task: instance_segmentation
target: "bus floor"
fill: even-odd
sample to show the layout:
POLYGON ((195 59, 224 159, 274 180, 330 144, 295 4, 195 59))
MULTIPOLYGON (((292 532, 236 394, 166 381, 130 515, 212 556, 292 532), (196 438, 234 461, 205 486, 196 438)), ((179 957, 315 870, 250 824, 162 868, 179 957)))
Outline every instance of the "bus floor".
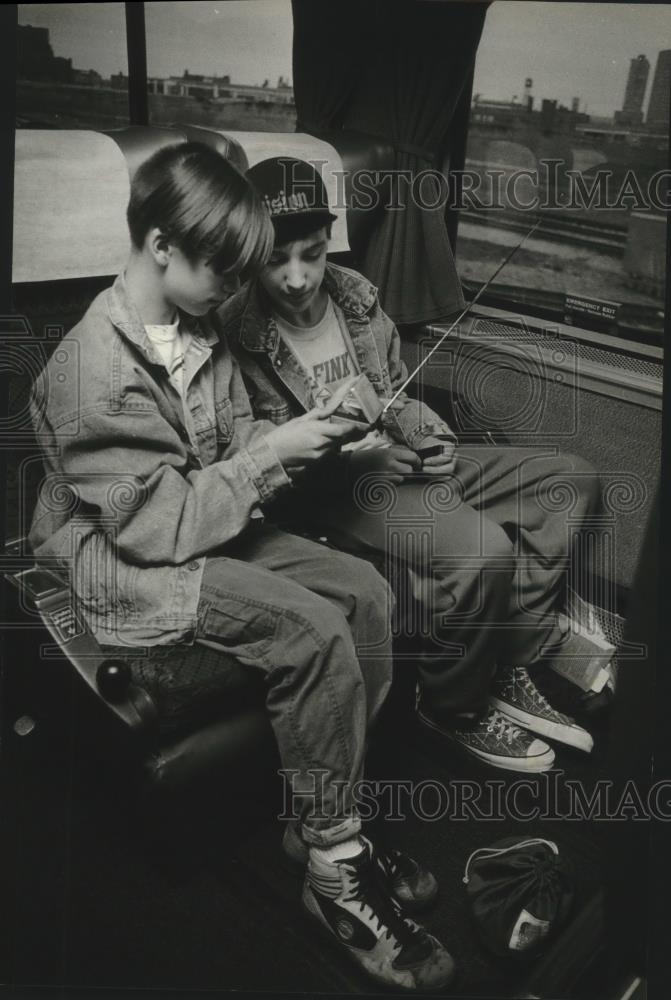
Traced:
MULTIPOLYGON (((231 799, 226 788, 215 790, 207 800, 167 809, 148 823, 89 768, 72 764, 72 747, 63 746, 60 753, 41 754, 23 768, 5 860, 12 870, 9 899, 12 929, 4 941, 5 983, 81 988, 88 998, 95 989, 151 988, 159 991, 231 990, 343 994, 381 992, 320 936, 300 909, 300 878, 285 869, 280 848, 282 825, 276 818, 282 803, 277 775, 231 799)), ((511 997, 528 966, 492 957, 483 946, 472 923, 463 875, 469 853, 509 836, 554 838, 575 868, 578 907, 602 881, 600 823, 563 816, 569 802, 567 779, 577 782, 587 798, 604 775, 606 734, 600 732, 591 756, 557 746, 556 769, 550 775, 530 776, 491 770, 462 759, 409 728, 378 772, 397 782, 396 810, 405 816, 404 822, 388 820, 391 840, 427 864, 440 881, 440 896, 421 921, 447 945, 459 966, 454 995, 511 997)), ((388 808, 388 794, 381 785, 383 808, 388 808)))

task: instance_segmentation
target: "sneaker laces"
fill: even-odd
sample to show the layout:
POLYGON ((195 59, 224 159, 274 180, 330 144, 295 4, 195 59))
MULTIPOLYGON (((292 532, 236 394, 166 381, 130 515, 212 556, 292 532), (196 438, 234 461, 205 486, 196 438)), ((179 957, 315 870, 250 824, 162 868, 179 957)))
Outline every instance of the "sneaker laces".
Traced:
POLYGON ((400 947, 399 958, 403 958, 404 962, 418 961, 427 957, 431 951, 431 943, 424 930, 403 917, 400 907, 389 893, 382 880, 378 867, 369 858, 367 862, 347 865, 351 873, 351 883, 348 895, 342 898, 346 901, 358 903, 360 912, 368 908, 377 922, 377 931, 384 929, 384 936, 389 940, 394 938, 400 947))
POLYGON ((531 698, 532 702, 538 707, 547 710, 553 711, 549 703, 536 686, 532 680, 527 670, 524 666, 514 666, 509 669, 509 676, 505 678, 502 685, 503 689, 510 688, 514 698, 517 685, 519 684, 531 698))
POLYGON ((415 873, 416 869, 416 863, 406 855, 394 848, 384 847, 375 847, 375 857, 388 877, 393 878, 397 876, 404 877, 409 877, 415 873))
POLYGON ((499 739, 505 739, 509 745, 519 736, 523 735, 523 731, 502 713, 494 708, 483 721, 486 726, 486 731, 493 734, 499 739))

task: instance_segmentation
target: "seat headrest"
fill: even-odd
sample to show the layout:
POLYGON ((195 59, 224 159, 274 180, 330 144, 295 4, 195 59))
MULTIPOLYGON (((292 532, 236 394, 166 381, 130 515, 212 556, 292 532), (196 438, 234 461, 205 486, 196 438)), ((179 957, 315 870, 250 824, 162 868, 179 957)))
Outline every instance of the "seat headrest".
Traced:
POLYGON ((17 130, 16 137, 13 243, 13 282, 20 283, 114 276, 124 265, 130 245, 125 216, 130 192, 130 179, 139 165, 161 147, 194 139, 213 146, 244 172, 248 164, 240 143, 220 132, 195 126, 183 125, 173 127, 133 126, 102 132, 83 130, 17 130))
POLYGON ((84 130, 18 130, 16 136, 13 272, 14 283, 114 276, 124 265, 130 244, 125 217, 130 191, 130 179, 140 163, 162 146, 194 139, 212 146, 244 172, 250 166, 268 157, 285 155, 320 163, 331 206, 337 217, 332 228, 331 252, 349 251, 348 231, 356 222, 356 215, 345 218, 349 178, 352 169, 382 169, 394 159, 384 143, 353 133, 332 133, 333 142, 302 133, 227 132, 186 124, 171 126, 134 126, 99 132, 84 130))

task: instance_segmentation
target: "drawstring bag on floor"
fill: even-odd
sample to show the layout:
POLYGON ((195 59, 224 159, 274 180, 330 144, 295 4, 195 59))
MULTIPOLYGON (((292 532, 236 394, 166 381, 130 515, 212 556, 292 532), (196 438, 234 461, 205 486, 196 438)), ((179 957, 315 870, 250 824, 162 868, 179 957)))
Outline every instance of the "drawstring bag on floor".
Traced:
POLYGON ((538 838, 506 838, 489 847, 474 851, 467 860, 463 880, 467 887, 474 917, 486 945, 498 956, 530 956, 538 954, 548 940, 565 922, 572 905, 574 893, 574 879, 572 867, 554 842, 538 838))

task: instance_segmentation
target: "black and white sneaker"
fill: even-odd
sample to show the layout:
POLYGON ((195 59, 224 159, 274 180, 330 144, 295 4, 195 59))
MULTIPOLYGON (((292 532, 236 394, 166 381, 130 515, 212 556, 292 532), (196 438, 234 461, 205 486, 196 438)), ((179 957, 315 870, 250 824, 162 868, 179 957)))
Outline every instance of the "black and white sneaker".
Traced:
MULTIPOLYGON (((433 902, 438 892, 438 884, 434 876, 427 868, 410 856, 395 848, 386 845, 374 844, 362 835, 361 840, 369 846, 373 858, 387 887, 392 895, 405 911, 410 912, 421 910, 433 902)), ((285 827, 282 845, 285 858, 293 871, 303 873, 308 863, 309 853, 308 845, 302 840, 298 831, 291 823, 285 827)))
POLYGON ((523 727, 535 733, 587 752, 591 752, 593 745, 592 736, 569 716, 554 709, 536 687, 525 666, 499 667, 494 678, 490 701, 491 705, 523 727))
POLYGON ((440 942, 418 925, 402 915, 400 908, 389 893, 371 856, 369 844, 365 844, 363 851, 353 857, 337 861, 324 861, 311 851, 303 889, 303 905, 329 935, 365 972, 379 983, 399 990, 412 991, 441 989, 449 984, 455 973, 454 961, 440 942))
POLYGON ((529 772, 543 772, 552 768, 555 759, 553 750, 543 741, 532 737, 501 712, 491 707, 482 718, 471 724, 448 725, 432 719, 425 706, 418 706, 418 716, 422 723, 468 753, 491 765, 502 769, 529 772))

